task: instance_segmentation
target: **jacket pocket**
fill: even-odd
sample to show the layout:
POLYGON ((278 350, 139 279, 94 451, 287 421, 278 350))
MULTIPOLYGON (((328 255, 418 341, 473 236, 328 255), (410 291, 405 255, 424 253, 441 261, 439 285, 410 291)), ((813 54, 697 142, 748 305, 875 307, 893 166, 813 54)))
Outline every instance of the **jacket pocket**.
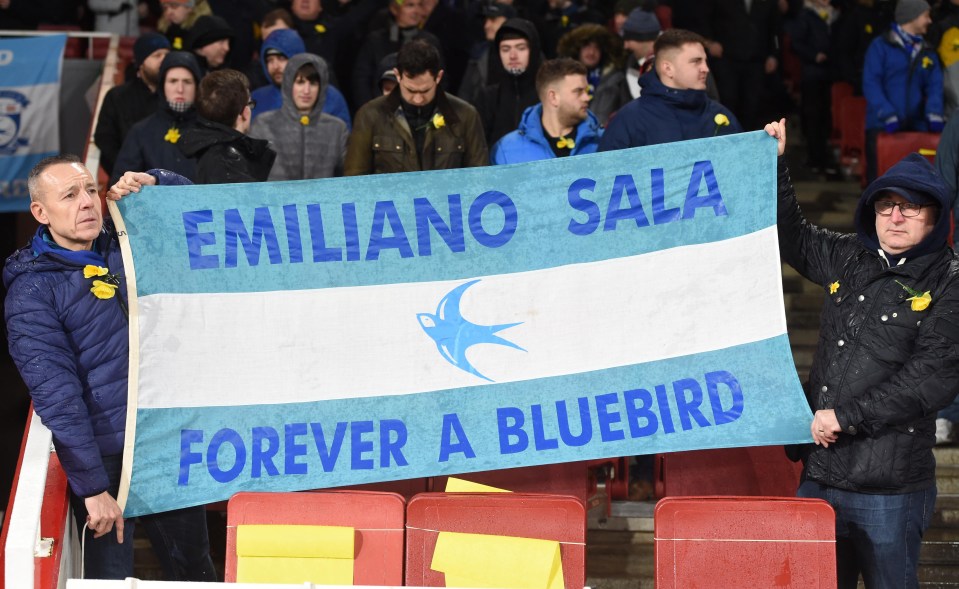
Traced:
POLYGON ((465 140, 459 137, 444 134, 436 137, 433 147, 433 169, 450 169, 463 167, 466 149, 466 144, 465 140))
POLYGON ((403 141, 396 137, 390 136, 373 136, 372 146, 373 158, 373 169, 375 173, 386 173, 395 172, 412 171, 412 169, 407 169, 405 147, 403 141))

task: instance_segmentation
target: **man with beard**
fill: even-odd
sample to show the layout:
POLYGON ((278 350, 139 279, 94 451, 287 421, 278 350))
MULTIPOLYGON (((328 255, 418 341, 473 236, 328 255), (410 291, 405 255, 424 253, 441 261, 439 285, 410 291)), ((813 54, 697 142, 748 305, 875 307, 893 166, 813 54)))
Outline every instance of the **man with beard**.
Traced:
POLYGON ((396 73, 398 85, 390 94, 373 99, 361 108, 356 116, 345 159, 344 175, 355 175, 459 168, 488 165, 488 151, 478 114, 472 106, 438 88, 443 75, 438 50, 425 41, 415 40, 406 43, 398 53, 396 73))
POLYGON ((588 109, 589 98, 586 66, 577 61, 566 57, 544 62, 537 73, 536 85, 542 103, 526 109, 518 129, 504 136, 493 148, 491 159, 494 165, 518 163, 596 152, 602 131, 596 118, 588 109))
POLYGON ((160 68, 158 91, 161 105, 156 112, 133 126, 123 143, 111 177, 111 185, 126 171, 139 171, 157 168, 173 171, 192 180, 196 172, 196 162, 183 155, 176 145, 183 132, 196 124, 195 100, 197 87, 201 78, 199 66, 193 54, 187 52, 175 51, 167 55, 160 68))
POLYGON ((160 66, 170 50, 170 43, 163 35, 156 33, 147 33, 138 38, 133 48, 137 76, 120 86, 112 88, 105 96, 94 135, 95 142, 101 152, 100 162, 107 174, 111 174, 122 144, 127 134, 136 123, 156 112, 158 105, 156 93, 160 66))
POLYGON ((476 105, 482 120, 487 143, 492 144, 508 133, 516 129, 525 110, 539 101, 535 85, 535 76, 542 59, 538 33, 532 23, 524 19, 514 18, 506 21, 497 32, 489 62, 488 84, 479 94, 476 105))

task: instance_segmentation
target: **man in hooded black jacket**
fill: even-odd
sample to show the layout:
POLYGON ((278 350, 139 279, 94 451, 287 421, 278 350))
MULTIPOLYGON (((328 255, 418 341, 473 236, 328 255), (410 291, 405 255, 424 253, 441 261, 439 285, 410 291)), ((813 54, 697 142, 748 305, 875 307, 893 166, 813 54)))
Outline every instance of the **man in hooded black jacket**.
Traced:
POLYGON ((504 23, 496 33, 488 62, 489 68, 486 87, 480 91, 475 105, 483 123, 487 144, 492 146, 502 137, 516 129, 526 108, 540 103, 534 82, 542 59, 539 37, 534 24, 522 18, 511 18, 504 23))
MULTIPOLYGON (((860 199, 855 218, 857 234, 841 234, 811 225, 801 214, 782 156, 779 165, 779 242, 784 260, 823 289, 825 297, 819 340, 808 382, 807 397, 814 414, 810 429, 814 443, 800 449, 804 467, 799 496, 825 499, 835 508, 838 588, 855 588, 861 573, 866 587, 918 587, 917 566, 922 535, 930 524, 936 497, 934 446, 936 413, 955 399, 959 384, 959 261, 947 241, 953 199, 943 180, 924 157, 912 153, 867 187, 860 199)), ((784 120, 766 125, 766 131, 778 139, 780 157, 786 144, 784 120)))

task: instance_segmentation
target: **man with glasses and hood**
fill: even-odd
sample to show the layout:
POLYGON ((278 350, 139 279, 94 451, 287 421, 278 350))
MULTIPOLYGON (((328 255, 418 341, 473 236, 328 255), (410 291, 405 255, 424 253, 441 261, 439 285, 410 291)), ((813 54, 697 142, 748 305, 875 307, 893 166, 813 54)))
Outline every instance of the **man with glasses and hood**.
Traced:
MULTIPOLYGON (((959 260, 947 242, 953 195, 930 163, 919 154, 910 154, 869 185, 860 198, 855 217, 856 234, 842 234, 812 225, 801 214, 783 157, 779 158, 778 218, 779 242, 783 259, 805 277, 821 286, 825 299, 818 345, 809 377, 807 397, 814 414, 810 429, 814 444, 789 449, 790 457, 803 459, 804 469, 798 496, 825 499, 835 508, 838 589, 854 589, 861 573, 866 587, 918 587, 917 570, 921 540, 932 518, 936 496, 936 468, 933 453, 937 411, 952 403, 959 389, 959 260)), ((778 139, 778 154, 785 152, 785 119, 766 125, 766 132, 778 139)))
POLYGON ((113 169, 111 184, 115 183, 125 172, 160 168, 172 171, 192 180, 196 172, 196 162, 183 154, 177 146, 183 132, 196 125, 196 113, 194 105, 198 85, 202 76, 195 56, 189 52, 173 51, 166 56, 160 67, 158 90, 161 105, 158 111, 134 125, 124 141, 113 169))

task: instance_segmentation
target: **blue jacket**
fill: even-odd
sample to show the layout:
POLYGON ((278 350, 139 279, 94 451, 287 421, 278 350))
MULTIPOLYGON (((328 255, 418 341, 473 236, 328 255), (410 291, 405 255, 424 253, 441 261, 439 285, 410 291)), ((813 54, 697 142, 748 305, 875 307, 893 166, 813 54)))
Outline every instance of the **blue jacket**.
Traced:
MULTIPOLYGON (((260 62, 266 77, 269 81, 267 85, 252 91, 251 98, 256 101, 256 107, 251 111, 254 119, 260 114, 274 110, 278 110, 282 105, 282 93, 281 88, 273 83, 266 66, 266 52, 271 49, 276 49, 289 58, 306 51, 301 36, 293 29, 280 29, 270 34, 261 46, 260 57, 260 62)), ((347 103, 341 92, 333 86, 328 86, 322 111, 343 120, 347 124, 347 128, 351 129, 351 120, 347 103)))
POLYGON ((891 30, 885 34, 873 40, 866 53, 863 74, 863 94, 867 101, 866 129, 881 129, 889 118, 896 116, 903 130, 927 131, 929 115, 941 119, 943 112, 943 77, 939 60, 934 50, 924 43, 915 59, 911 59, 910 52, 895 33, 891 30))
POLYGON ((608 124, 599 146, 599 151, 605 151, 711 137, 715 135, 727 135, 742 132, 741 126, 731 111, 721 104, 709 98, 704 90, 678 90, 666 87, 659 79, 656 71, 652 70, 640 77, 641 95, 621 108, 608 124), (718 126, 714 119, 721 112, 729 121, 729 126, 718 126))
POLYGON ((120 249, 113 231, 103 231, 91 251, 64 250, 49 240, 47 226, 41 226, 31 243, 8 257, 3 272, 3 281, 6 288, 5 311, 10 353, 32 397, 35 411, 52 433, 54 444, 73 491, 80 497, 94 496, 108 489, 109 481, 100 456, 121 454, 123 448, 127 403, 128 343, 127 291, 120 249), (108 268, 109 273, 119 277, 119 287, 113 299, 99 299, 90 291, 94 278, 84 278, 83 267, 90 264, 108 268))
MULTIPOLYGON (((526 108, 520 120, 518 129, 507 134, 494 145, 491 156, 491 164, 496 165, 520 163, 549 159, 556 157, 549 144, 542 126, 542 103, 526 108)), ((575 144, 569 155, 575 155, 596 152, 602 132, 597 119, 592 112, 588 112, 587 117, 577 128, 575 144)))

